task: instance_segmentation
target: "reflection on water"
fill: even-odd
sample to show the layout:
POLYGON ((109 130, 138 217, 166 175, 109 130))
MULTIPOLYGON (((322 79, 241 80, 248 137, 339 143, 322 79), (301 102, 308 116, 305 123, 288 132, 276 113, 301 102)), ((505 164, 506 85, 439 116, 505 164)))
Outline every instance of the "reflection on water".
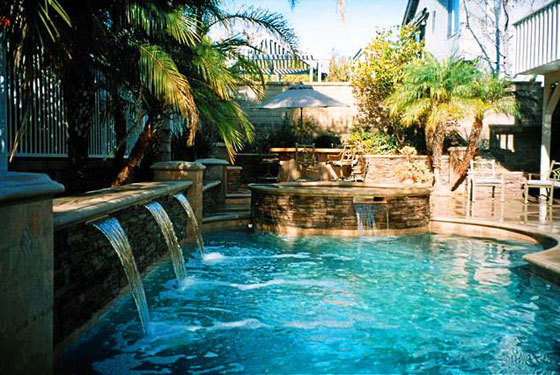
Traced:
POLYGON ((219 233, 206 238, 208 253, 222 254, 220 262, 194 258, 187 263, 189 275, 180 288, 169 277, 170 264, 164 264, 147 277, 146 284, 152 310, 153 334, 145 337, 139 333, 138 324, 126 300, 103 317, 100 322, 61 358, 59 374, 94 370, 103 374, 152 373, 347 373, 524 373, 559 371, 560 289, 530 274, 524 267, 523 255, 541 247, 506 241, 491 241, 454 236, 422 235, 384 238, 346 239, 323 237, 289 239, 274 235, 219 233))

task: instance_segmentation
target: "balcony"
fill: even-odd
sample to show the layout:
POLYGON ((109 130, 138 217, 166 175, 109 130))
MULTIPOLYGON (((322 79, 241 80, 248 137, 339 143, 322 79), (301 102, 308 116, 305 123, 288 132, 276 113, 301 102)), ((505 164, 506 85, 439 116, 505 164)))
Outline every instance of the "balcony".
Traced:
POLYGON ((515 46, 515 74, 546 74, 551 72, 560 70, 560 5, 560 1, 554 1, 518 21, 514 24, 516 45, 515 46))

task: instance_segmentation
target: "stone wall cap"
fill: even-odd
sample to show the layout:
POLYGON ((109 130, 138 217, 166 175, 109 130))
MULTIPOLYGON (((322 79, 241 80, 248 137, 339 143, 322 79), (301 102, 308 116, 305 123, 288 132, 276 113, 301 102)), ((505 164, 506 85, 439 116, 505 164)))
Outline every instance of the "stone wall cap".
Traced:
POLYGON ((164 162, 159 162, 152 165, 150 169, 157 170, 186 170, 184 171, 193 170, 203 170, 207 168, 202 164, 197 162, 181 161, 166 161, 164 162))
POLYGON ((54 216, 53 223, 56 230, 72 225, 88 221, 107 215, 125 208, 151 201, 160 197, 178 193, 187 189, 194 183, 191 181, 179 181, 153 182, 135 183, 122 186, 115 188, 109 188, 89 192, 75 196, 64 197, 58 198, 53 201, 53 212, 54 216))
POLYGON ((216 158, 205 158, 201 159, 197 159, 196 162, 205 165, 229 165, 229 163, 227 160, 216 158))
POLYGON ((5 173, 0 173, 0 205, 7 204, 15 201, 26 200, 39 200, 42 198, 51 197, 64 191, 64 186, 54 181, 47 174, 14 172, 9 172, 5 173))

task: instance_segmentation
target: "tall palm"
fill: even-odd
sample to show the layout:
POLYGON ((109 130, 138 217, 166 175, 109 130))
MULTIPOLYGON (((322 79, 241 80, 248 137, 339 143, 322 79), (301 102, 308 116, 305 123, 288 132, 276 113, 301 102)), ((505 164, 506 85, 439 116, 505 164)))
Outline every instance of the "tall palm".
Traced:
POLYGON ((518 115, 519 112, 517 103, 514 95, 511 91, 511 82, 497 77, 490 74, 484 74, 477 77, 470 87, 467 93, 468 97, 466 101, 468 111, 473 116, 473 121, 471 131, 468 140, 468 144, 465 156, 455 171, 459 177, 453 184, 452 190, 455 190, 463 181, 471 161, 475 156, 483 126, 483 121, 486 115, 490 113, 510 115, 518 115))
POLYGON ((469 85, 479 72, 472 63, 453 58, 439 61, 432 55, 427 52, 422 58, 413 62, 406 68, 403 80, 396 88, 393 94, 388 97, 385 102, 391 114, 399 117, 401 122, 406 126, 417 124, 424 126, 427 146, 430 152, 435 181, 438 186, 441 182, 440 173, 444 139, 449 125, 463 117, 466 112, 466 97, 470 89, 469 85))
MULTIPOLYGON (((219 25, 230 26, 232 22, 239 21, 252 24, 264 29, 287 43, 294 49, 296 40, 293 32, 280 15, 257 9, 250 9, 232 14, 221 11, 219 0, 202 0, 183 7, 182 16, 196 26, 196 35, 189 44, 179 43, 177 39, 164 34, 153 40, 152 45, 141 45, 145 52, 149 47, 154 53, 146 54, 146 58, 154 58, 146 61, 145 68, 140 70, 141 76, 154 66, 163 67, 161 73, 168 73, 155 78, 165 86, 169 79, 175 77, 184 77, 184 82, 188 83, 188 92, 196 109, 196 118, 192 117, 183 122, 190 133, 189 141, 191 144, 200 121, 202 126, 214 126, 223 138, 231 158, 244 142, 251 139, 253 130, 252 126, 234 98, 239 82, 251 85, 257 93, 262 93, 263 78, 262 73, 256 65, 245 59, 239 49, 248 46, 248 41, 240 36, 236 36, 217 43, 211 41, 208 34, 212 27, 219 25), (259 77, 260 87, 252 80, 246 77, 259 77), (240 71, 253 74, 239 74, 240 71), (235 65, 229 65, 235 59, 235 65)), ((112 185, 119 185, 125 182, 133 169, 139 162, 143 154, 154 140, 162 121, 170 115, 177 114, 177 107, 166 105, 150 105, 146 109, 148 120, 127 162, 112 185), (159 113, 154 113, 153 108, 157 109, 159 113)), ((155 93, 151 93, 151 99, 145 96, 152 84, 141 80, 139 92, 150 104, 160 97, 155 93), (147 91, 141 88, 148 83, 147 91)), ((180 117, 185 118, 184 114, 179 113, 180 117)), ((124 56, 131 56, 127 51, 124 56)))

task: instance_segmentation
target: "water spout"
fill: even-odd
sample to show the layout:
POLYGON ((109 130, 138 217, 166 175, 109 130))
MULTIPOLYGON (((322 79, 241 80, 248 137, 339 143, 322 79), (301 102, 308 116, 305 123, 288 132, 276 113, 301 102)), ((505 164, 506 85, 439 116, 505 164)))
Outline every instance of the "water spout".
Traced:
POLYGON ((183 207, 186 213, 188 218, 192 224, 196 237, 197 242, 199 249, 201 255, 204 256, 204 243, 199 223, 197 219, 193 209, 188 200, 182 193, 173 195, 173 197, 178 200, 183 207))
POLYGON ((186 270, 182 251, 177 239, 173 225, 167 213, 161 205, 160 203, 154 201, 144 205, 145 208, 148 209, 158 224, 163 235, 170 253, 173 267, 177 280, 180 282, 186 278, 186 270))
POLYGON ((110 217, 101 221, 91 224, 96 228, 108 239, 117 254, 122 265, 132 291, 133 298, 135 303, 144 332, 148 334, 148 327, 150 319, 143 283, 134 258, 129 241, 124 230, 117 219, 110 217))
POLYGON ((360 236, 367 235, 373 231, 374 236, 377 236, 377 230, 378 224, 376 221, 376 217, 381 210, 385 210, 386 222, 386 229, 389 229, 389 214, 387 209, 385 205, 381 203, 376 204, 372 202, 368 203, 361 203, 355 202, 354 207, 356 214, 357 222, 357 226, 360 236))

